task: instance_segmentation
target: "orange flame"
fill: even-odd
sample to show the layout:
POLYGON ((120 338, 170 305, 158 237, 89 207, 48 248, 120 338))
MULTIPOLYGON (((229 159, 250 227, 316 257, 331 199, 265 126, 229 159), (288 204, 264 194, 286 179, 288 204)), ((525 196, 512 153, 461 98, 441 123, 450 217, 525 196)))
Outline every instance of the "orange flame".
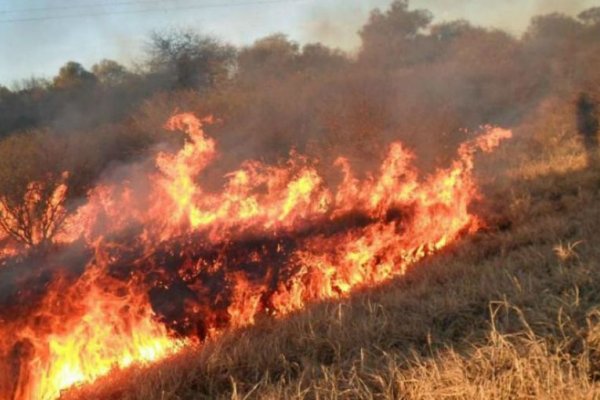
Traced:
MULTIPOLYGON (((478 193, 472 174, 475 150, 491 151, 501 140, 512 136, 510 131, 488 127, 483 135, 460 146, 457 160, 449 167, 422 179, 412 163, 415 156, 400 143, 392 143, 379 170, 361 181, 354 176, 348 160, 340 157, 335 164, 343 176, 336 190, 329 189, 312 161, 293 152, 285 165, 268 165, 255 161, 244 162, 241 168, 228 174, 222 191, 214 194, 197 183, 199 175, 217 157, 216 142, 207 136, 202 127, 213 122, 212 118, 198 119, 191 114, 179 114, 168 120, 167 129, 187 133, 188 140, 178 153, 158 153, 155 169, 143 183, 98 186, 89 193, 88 202, 66 221, 65 230, 57 239, 63 244, 83 239, 95 255, 73 285, 66 279, 54 279, 40 305, 29 315, 0 328, 0 332, 30 344, 29 356, 22 361, 12 398, 20 400, 57 398, 62 390, 76 384, 90 382, 116 368, 124 368, 134 363, 154 361, 174 353, 195 338, 179 339, 158 318, 148 293, 154 290, 170 290, 174 280, 186 286, 188 292, 197 295, 196 300, 184 302, 184 318, 170 325, 173 329, 200 319, 207 337, 217 335, 224 329, 252 324, 258 314, 285 315, 315 301, 345 296, 354 288, 377 284, 406 272, 407 267, 478 226, 478 219, 467 209, 478 193), (204 257, 194 249, 243 243, 248 236, 272 241, 277 246, 257 245, 232 258, 255 267, 265 273, 256 274, 228 267, 222 256, 204 257), (176 275, 170 278, 163 261, 152 259, 162 245, 163 252, 182 261, 175 267, 176 275), (122 263, 133 266, 125 276, 118 276, 110 267, 122 263), (219 277, 222 287, 215 290, 199 276, 219 277), (123 243, 116 240, 124 235, 129 238, 123 243), (219 304, 223 304, 225 314, 219 314, 219 304)), ((0 341, 0 356, 5 342, 0 341)))
MULTIPOLYGON (((18 334, 21 341, 31 347, 32 356, 20 370, 20 380, 15 387, 14 398, 48 400, 57 398, 62 390, 74 385, 92 381, 116 368, 124 368, 134 363, 154 361, 173 353, 183 345, 184 341, 170 337, 165 327, 156 321, 146 297, 136 289, 134 280, 126 284, 106 275, 99 265, 89 265, 75 285, 70 286, 65 280, 57 279, 48 290, 48 295, 36 313, 31 315, 18 334)), ((96 260, 104 260, 106 254, 96 254, 96 260)))

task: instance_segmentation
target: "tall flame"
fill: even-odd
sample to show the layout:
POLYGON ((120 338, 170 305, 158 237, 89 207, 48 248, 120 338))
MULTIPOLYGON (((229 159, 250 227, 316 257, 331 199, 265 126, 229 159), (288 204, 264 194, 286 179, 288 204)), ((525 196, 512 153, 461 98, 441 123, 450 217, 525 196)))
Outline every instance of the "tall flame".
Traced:
POLYGON ((70 249, 83 242, 85 250, 75 263, 86 260, 82 273, 56 274, 37 303, 0 326, 0 359, 17 379, 3 385, 0 377, 0 396, 5 386, 10 398, 20 400, 57 398, 61 391, 73 385, 90 382, 116 368, 158 360, 177 351, 187 344, 221 333, 224 329, 252 324, 259 313, 281 316, 303 308, 306 303, 345 296, 354 288, 374 285, 404 273, 408 266, 479 226, 479 220, 469 212, 469 205, 478 195, 472 174, 475 150, 490 151, 512 132, 489 126, 483 135, 460 146, 457 158, 450 166, 422 179, 413 164, 414 155, 400 143, 392 143, 379 169, 362 180, 355 177, 348 160, 341 157, 335 163, 341 177, 339 185, 330 189, 312 160, 293 152, 285 164, 267 165, 257 161, 244 161, 239 169, 226 175, 222 192, 214 193, 199 184, 199 177, 217 156, 217 143, 206 135, 202 127, 213 122, 212 118, 199 119, 191 114, 178 114, 169 119, 166 129, 186 132, 188 139, 180 152, 160 152, 155 159, 155 169, 141 181, 98 186, 89 192, 88 201, 66 220, 64 230, 55 240, 70 249))

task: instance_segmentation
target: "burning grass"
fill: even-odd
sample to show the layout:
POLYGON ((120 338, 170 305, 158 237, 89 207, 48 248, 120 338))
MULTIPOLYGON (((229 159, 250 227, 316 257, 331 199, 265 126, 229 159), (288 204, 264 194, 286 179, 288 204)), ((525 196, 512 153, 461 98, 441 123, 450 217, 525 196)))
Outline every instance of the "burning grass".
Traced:
POLYGON ((600 268, 600 239, 597 234, 600 227, 600 170, 596 167, 584 168, 585 158, 572 142, 554 150, 554 158, 545 153, 534 162, 513 161, 506 183, 485 189, 489 200, 485 209, 490 224, 486 230, 448 246, 443 252, 422 261, 401 278, 344 299, 314 305, 283 320, 259 319, 253 327, 228 332, 222 337, 147 368, 134 368, 63 395, 64 399, 87 399, 308 398, 392 398, 427 399, 444 397, 470 399, 543 398, 599 398, 600 355, 600 268))
MULTIPOLYGON (((354 291, 369 288, 403 275, 411 266, 480 227, 480 219, 468 209, 479 196, 473 175, 475 153, 490 152, 513 133, 504 129, 485 127, 482 134, 462 144, 453 163, 424 177, 413 164, 414 155, 400 143, 391 143, 379 169, 360 180, 354 176, 348 160, 340 157, 335 164, 341 176, 337 185, 330 187, 316 166, 317 162, 292 152, 288 162, 270 166, 257 161, 244 161, 239 169, 226 175, 222 191, 208 192, 199 178, 204 169, 217 157, 216 142, 202 130, 213 118, 198 119, 190 113, 171 117, 166 129, 186 133, 188 138, 179 152, 160 151, 155 157, 153 166, 140 177, 136 169, 119 182, 100 185, 90 191, 86 202, 68 217, 60 196, 69 189, 64 186, 46 207, 35 194, 25 198, 24 210, 37 209, 43 215, 60 215, 65 227, 53 244, 56 248, 48 254, 23 253, 9 260, 5 277, 18 270, 18 278, 7 282, 12 292, 3 300, 0 351, 4 376, 0 378, 0 391, 15 400, 53 399, 72 386, 92 382, 116 369, 153 363, 179 352, 182 348, 214 341, 230 329, 246 327, 267 316, 281 318, 318 302, 346 298, 354 291)), ((20 217, 6 222, 19 229, 20 217)), ((45 185, 31 185, 34 194, 45 185)))

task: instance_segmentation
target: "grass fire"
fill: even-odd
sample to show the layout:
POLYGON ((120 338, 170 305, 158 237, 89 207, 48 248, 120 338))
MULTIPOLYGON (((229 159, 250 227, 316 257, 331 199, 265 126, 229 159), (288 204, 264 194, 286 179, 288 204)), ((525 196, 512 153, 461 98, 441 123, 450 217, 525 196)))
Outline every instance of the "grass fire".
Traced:
MULTIPOLYGON (((0 89, 0 400, 161 399, 240 399, 397 398, 416 399, 595 398, 600 396, 600 285, 598 224, 600 220, 599 90, 600 8, 549 4, 515 32, 515 25, 485 27, 464 19, 438 21, 431 10, 412 7, 407 0, 373 1, 384 8, 354 6, 334 17, 328 14, 327 6, 281 1, 219 4, 244 22, 244 10, 306 9, 317 22, 299 24, 317 41, 302 44, 281 33, 234 45, 192 29, 154 30, 130 68, 110 59, 95 63, 89 71, 80 62, 66 62, 52 80, 33 78, 0 89), (348 25, 359 31, 355 43, 341 32, 348 25)), ((15 8, 0 16, 0 27, 57 20, 114 19, 162 10, 133 2, 77 5, 66 7, 15 8)), ((170 13, 219 13, 215 4, 172 4, 170 13)), ((484 21, 487 14, 481 10, 470 17, 484 21)), ((497 12, 523 12, 498 6, 497 12)))
MULTIPOLYGON (((19 310, 5 316, 2 334, 7 364, 11 364, 15 399, 53 399, 71 385, 91 381, 110 372, 112 368, 163 358, 190 344, 218 336, 225 328, 250 326, 260 312, 278 317, 304 308, 307 303, 341 297, 358 287, 375 285, 404 273, 407 267, 465 233, 478 228, 478 220, 467 209, 477 195, 472 175, 474 151, 490 151, 512 133, 492 127, 479 137, 460 146, 456 162, 423 179, 411 164, 413 155, 397 143, 392 143, 378 172, 361 181, 355 178, 345 158, 336 159, 342 176, 335 192, 328 189, 311 161, 294 153, 283 165, 271 166, 251 161, 243 162, 241 169, 227 174, 227 182, 222 193, 208 193, 193 182, 216 155, 216 142, 205 135, 201 127, 213 118, 199 119, 191 114, 178 114, 168 120, 167 129, 185 131, 189 138, 178 153, 158 152, 155 170, 142 185, 148 192, 136 193, 126 182, 112 187, 101 186, 90 190, 89 201, 64 221, 65 233, 55 238, 64 246, 82 245, 82 254, 76 260, 86 266, 80 275, 43 283, 46 291, 29 295, 19 291, 9 304, 19 310)), ((46 213, 63 213, 59 205, 68 188, 61 184, 53 190, 46 213)), ((40 197, 35 191, 46 183, 33 183, 25 199, 27 208, 34 208, 40 197)), ((6 221, 10 229, 18 230, 18 221, 6 221)))

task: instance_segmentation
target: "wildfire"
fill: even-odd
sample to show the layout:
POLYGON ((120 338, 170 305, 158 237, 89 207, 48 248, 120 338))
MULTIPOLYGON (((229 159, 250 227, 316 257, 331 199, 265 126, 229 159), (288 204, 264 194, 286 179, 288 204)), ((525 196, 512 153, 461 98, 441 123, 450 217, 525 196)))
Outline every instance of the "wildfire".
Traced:
POLYGON ((135 362, 157 360, 175 351, 181 345, 178 341, 169 337, 165 328, 153 320, 153 314, 146 300, 128 291, 119 284, 111 280, 100 283, 94 279, 94 268, 73 288, 67 289, 67 294, 71 299, 78 298, 82 302, 65 304, 65 300, 51 297, 58 296, 64 297, 65 293, 55 291, 44 304, 45 313, 54 312, 59 316, 65 312, 57 307, 67 307, 74 322, 64 325, 52 315, 37 315, 47 320, 49 331, 41 335, 30 326, 22 333, 27 339, 33 353, 30 362, 22 367, 21 376, 27 377, 27 381, 18 386, 14 396, 18 399, 49 399, 58 397, 60 391, 76 383, 89 382, 100 376, 107 374, 113 368, 124 368, 135 362), (123 289, 124 293, 111 293, 117 288, 123 289), (103 288, 108 286, 110 291, 103 288))
MULTIPOLYGON (((404 273, 408 266, 478 226, 478 219, 467 209, 478 194, 472 174, 475 150, 490 151, 512 133, 498 128, 487 128, 483 135, 460 146, 457 159, 448 167, 422 179, 413 164, 414 155, 399 143, 392 143, 378 171, 361 180, 354 176, 348 159, 339 158, 334 165, 340 170, 340 183, 329 189, 313 161, 294 152, 284 165, 268 165, 255 161, 244 162, 239 169, 226 175, 223 190, 215 194, 198 183, 201 174, 217 156, 217 143, 206 135, 202 127, 213 122, 212 118, 199 119, 191 114, 179 114, 168 120, 167 129, 188 134, 186 144, 177 153, 161 152, 156 156, 154 169, 140 182, 125 181, 92 189, 85 204, 65 220, 63 231, 54 239, 66 249, 63 256, 41 260, 54 273, 42 283, 42 290, 20 291, 16 297, 26 299, 6 312, 0 311, 0 377, 0 395, 17 400, 56 399, 65 388, 95 380, 117 368, 124 368, 134 363, 152 362, 171 355, 185 345, 218 335, 224 329, 252 324, 259 313, 281 316, 304 307, 309 302, 344 296, 354 288, 376 284, 404 273)), ((59 186, 52 204, 61 204, 67 187, 59 186)))

